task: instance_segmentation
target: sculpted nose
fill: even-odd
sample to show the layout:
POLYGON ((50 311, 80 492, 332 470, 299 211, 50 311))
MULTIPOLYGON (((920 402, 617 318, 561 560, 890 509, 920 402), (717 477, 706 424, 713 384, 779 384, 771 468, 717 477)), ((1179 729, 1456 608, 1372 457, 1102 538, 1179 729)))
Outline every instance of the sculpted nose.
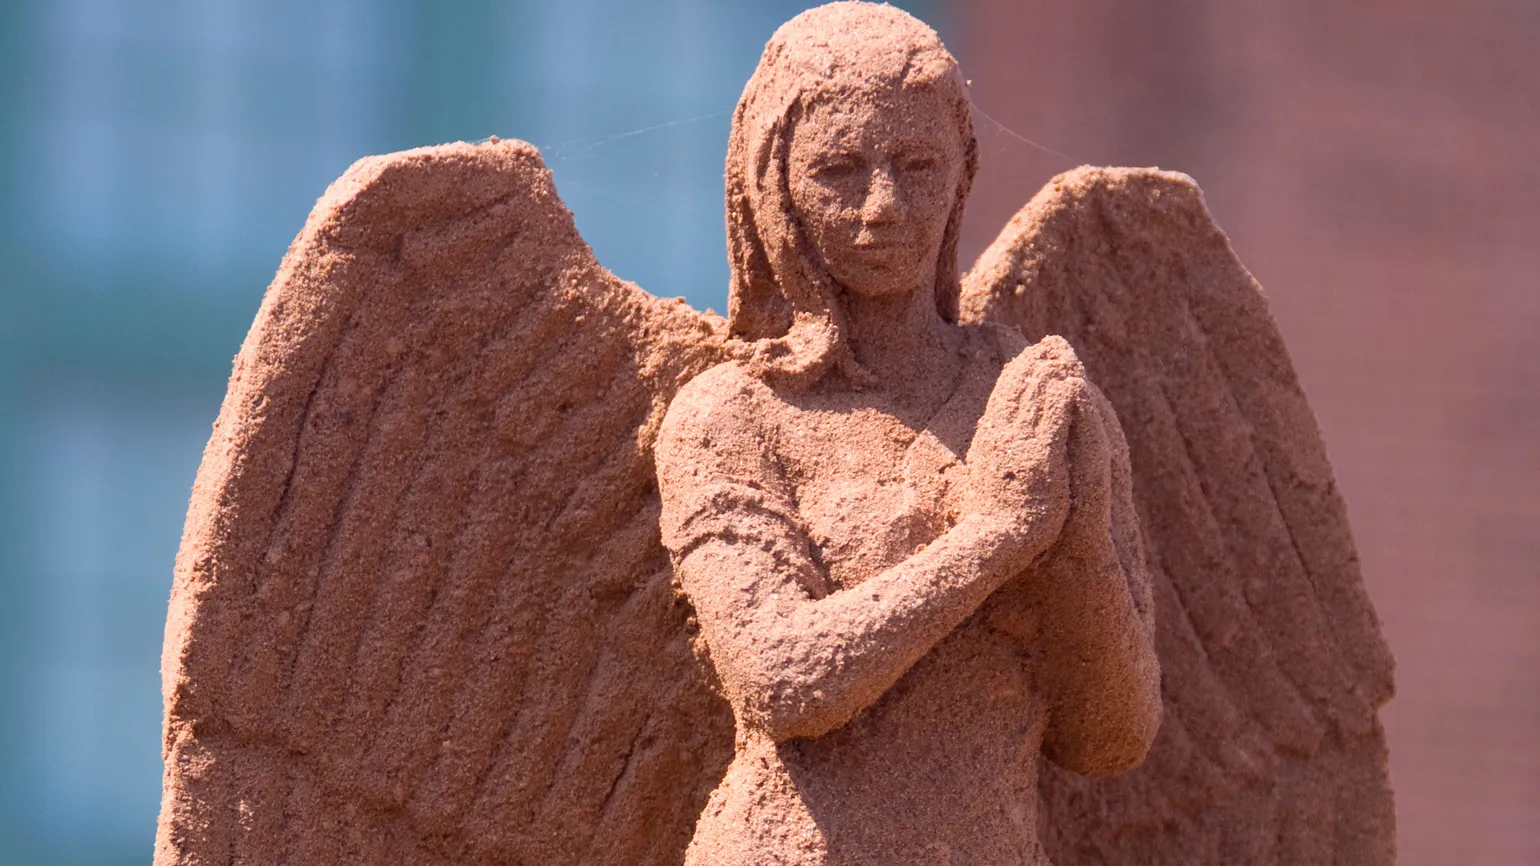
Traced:
POLYGON ((893 173, 885 167, 878 167, 873 169, 862 211, 862 221, 869 226, 893 222, 898 216, 899 209, 893 173))

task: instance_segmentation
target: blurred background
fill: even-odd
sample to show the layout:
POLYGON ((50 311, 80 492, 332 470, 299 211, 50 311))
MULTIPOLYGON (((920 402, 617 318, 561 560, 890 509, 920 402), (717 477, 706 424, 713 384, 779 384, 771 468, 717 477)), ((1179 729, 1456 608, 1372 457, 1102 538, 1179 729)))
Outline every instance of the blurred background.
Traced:
MULTIPOLYGON (((580 228, 606 266, 656 293, 723 310, 726 284, 721 173, 730 112, 771 31, 809 3, 783 0, 245 0, 8 0, 0 3, 0 811, 0 863, 105 864, 149 862, 159 793, 159 648, 172 566, 187 496, 234 354, 284 250, 323 188, 359 156, 456 139, 523 138, 541 146, 580 228)), ((1540 2, 1532 0, 920 0, 900 4, 938 27, 972 79, 984 168, 971 206, 965 253, 970 259, 1047 178, 1080 163, 1158 165, 1195 175, 1242 258, 1264 284, 1322 426, 1353 518, 1367 579, 1398 661, 1399 695, 1386 711, 1404 864, 1540 864, 1540 159, 1540 2)))

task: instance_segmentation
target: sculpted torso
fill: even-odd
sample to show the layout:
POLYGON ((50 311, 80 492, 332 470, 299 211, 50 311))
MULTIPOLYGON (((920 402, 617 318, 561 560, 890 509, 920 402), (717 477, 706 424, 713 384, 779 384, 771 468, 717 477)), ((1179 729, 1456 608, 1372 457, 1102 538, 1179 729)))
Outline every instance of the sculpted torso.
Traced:
POLYGON ((1141 633, 1111 538, 1114 512, 1129 514, 1126 457, 1113 415, 1062 339, 1031 346, 1005 330, 956 324, 956 240, 974 158, 967 99, 954 62, 929 30, 898 13, 863 5, 823 7, 832 20, 802 31, 794 20, 773 39, 736 115, 728 165, 729 231, 734 270, 730 319, 745 355, 687 383, 671 404, 656 446, 664 541, 737 724, 735 758, 699 819, 686 862, 695 866, 774 864, 1043 864, 1036 828, 1037 760, 1044 751, 1081 772, 1104 774, 1137 765, 1153 736, 1159 696, 1134 670, 1154 663, 1150 645, 1122 640, 1109 652, 1101 636, 1141 633), (1078 658, 1073 678, 1057 678, 1065 654, 1078 658), (1039 623, 1052 618, 1056 637, 1045 645, 1039 623), (1130 699, 1129 680, 1146 684, 1130 699))
MULTIPOLYGON (((845 680, 837 672, 843 636, 831 629, 831 645, 808 649, 829 654, 823 686, 795 699, 812 704, 822 696, 853 707, 834 692, 885 692, 842 726, 816 738, 792 737, 776 742, 776 732, 740 725, 736 758, 702 817, 691 863, 1007 863, 1036 848, 1036 768, 1045 717, 1031 681, 1030 649, 1010 627, 1031 614, 1019 599, 1000 592, 932 647, 924 630, 881 629, 879 653, 923 656, 894 683, 845 680)), ((712 645, 711 635, 740 622, 776 641, 774 620, 799 621, 798 608, 841 593, 855 601, 853 619, 882 614, 860 610, 862 600, 880 603, 880 589, 871 580, 903 564, 957 526, 967 482, 963 457, 1000 369, 999 349, 987 334, 960 331, 959 371, 915 408, 880 392, 835 390, 784 397, 731 364, 701 378, 679 399, 697 407, 719 434, 670 441, 670 457, 705 467, 721 464, 710 450, 726 445, 765 449, 702 483, 672 489, 708 508, 729 484, 757 490, 778 514, 765 522, 748 522, 736 543, 717 543, 716 556, 757 575, 681 574, 702 615, 727 621, 703 624, 712 645)), ((859 643, 860 627, 843 622, 852 643, 859 643)))

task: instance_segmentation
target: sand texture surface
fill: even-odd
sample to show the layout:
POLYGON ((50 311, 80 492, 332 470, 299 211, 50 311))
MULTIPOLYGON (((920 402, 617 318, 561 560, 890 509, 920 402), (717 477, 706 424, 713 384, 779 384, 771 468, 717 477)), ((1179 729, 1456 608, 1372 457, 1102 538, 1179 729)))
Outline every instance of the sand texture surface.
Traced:
POLYGON ((1143 767, 1118 779, 1089 783, 1048 767, 1043 784, 1045 843, 1061 863, 1393 863, 1394 812, 1378 711, 1393 694, 1393 662, 1365 589, 1345 510, 1317 427, 1263 294, 1210 216, 1190 177, 1150 169, 1082 169, 1057 177, 1014 218, 964 281, 963 318, 1017 325, 1030 340, 1050 333, 1064 336, 1116 408, 1131 447, 1135 496, 1154 583, 1164 710, 1161 732, 1143 767))
POLYGON ((1393 817, 1377 710, 1392 695, 1391 670, 1322 442, 1262 295, 1184 176, 1144 169, 1082 169, 1059 178, 1023 209, 968 275, 959 277, 956 243, 978 157, 965 80, 933 30, 893 7, 844 1, 798 15, 773 36, 735 114, 726 165, 731 290, 727 320, 654 297, 604 271, 581 240, 535 149, 519 141, 447 145, 362 160, 327 191, 287 255, 241 351, 195 486, 172 593, 163 661, 166 771, 156 864, 266 863, 759 864, 1392 863, 1393 817))
POLYGON ((653 297, 602 272, 580 240, 534 149, 520 142, 451 145, 362 161, 329 190, 291 250, 242 349, 195 487, 171 602, 165 656, 167 770, 157 863, 650 863, 677 860, 711 785, 731 755, 730 717, 694 658, 657 529, 657 501, 646 443, 677 385, 724 357, 720 321, 653 297), (616 850, 589 851, 598 838, 616 850))

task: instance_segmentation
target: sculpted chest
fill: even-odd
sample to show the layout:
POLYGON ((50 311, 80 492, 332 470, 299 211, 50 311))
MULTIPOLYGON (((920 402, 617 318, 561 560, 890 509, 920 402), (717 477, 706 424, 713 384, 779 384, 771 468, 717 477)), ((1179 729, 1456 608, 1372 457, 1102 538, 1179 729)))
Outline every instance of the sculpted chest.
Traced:
POLYGON ((955 523, 966 471, 963 461, 967 441, 950 440, 936 427, 951 415, 975 415, 983 407, 968 405, 969 401, 951 401, 919 429, 882 409, 865 407, 839 412, 813 408, 797 408, 777 435, 785 444, 787 478, 814 551, 836 587, 855 585, 902 560, 933 541, 955 523))

